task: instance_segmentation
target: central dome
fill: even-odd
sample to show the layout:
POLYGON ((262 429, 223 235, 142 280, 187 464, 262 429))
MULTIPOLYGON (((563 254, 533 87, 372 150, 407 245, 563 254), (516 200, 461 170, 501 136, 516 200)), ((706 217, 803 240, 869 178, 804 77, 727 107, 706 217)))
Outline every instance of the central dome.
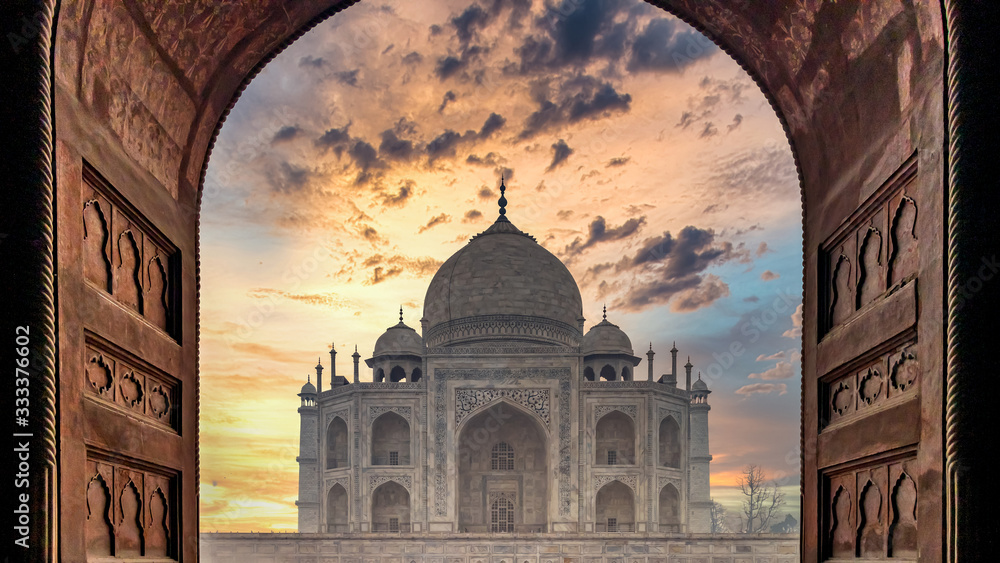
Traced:
POLYGON ((429 285, 424 303, 425 338, 431 346, 503 336, 508 340, 540 340, 571 345, 579 343, 582 320, 582 298, 575 279, 562 262, 528 235, 520 231, 507 220, 501 206, 501 215, 490 228, 476 236, 442 265, 429 285))

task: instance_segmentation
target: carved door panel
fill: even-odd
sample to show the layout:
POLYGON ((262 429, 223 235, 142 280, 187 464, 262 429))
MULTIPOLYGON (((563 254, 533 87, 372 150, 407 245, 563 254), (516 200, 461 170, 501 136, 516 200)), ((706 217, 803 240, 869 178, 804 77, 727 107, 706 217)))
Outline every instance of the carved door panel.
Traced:
POLYGON ((804 389, 805 500, 804 561, 845 560, 918 559, 918 530, 940 530, 940 495, 930 480, 921 488, 916 484, 940 469, 940 445, 927 436, 939 431, 926 422, 928 409, 934 413, 933 393, 940 392, 934 381, 927 383, 930 350, 940 350, 940 341, 925 336, 934 330, 920 314, 928 298, 920 270, 926 270, 932 256, 926 240, 928 214, 923 212, 916 154, 912 156, 853 211, 850 216, 820 240, 814 255, 816 288, 807 298, 816 308, 816 325, 803 336, 806 353, 804 389))
POLYGON ((75 147, 72 138, 57 141, 58 217, 58 275, 60 362, 60 547, 62 560, 83 561, 105 557, 195 560, 195 543, 181 539, 196 537, 196 374, 192 310, 181 305, 194 303, 193 286, 194 216, 164 188, 136 179, 144 175, 105 155, 95 155, 94 166, 75 147))

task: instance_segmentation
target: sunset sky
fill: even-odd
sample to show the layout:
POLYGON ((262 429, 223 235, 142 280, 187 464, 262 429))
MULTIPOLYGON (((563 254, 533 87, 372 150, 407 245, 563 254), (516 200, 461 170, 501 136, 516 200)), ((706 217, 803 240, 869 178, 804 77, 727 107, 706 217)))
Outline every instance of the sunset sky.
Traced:
MULTIPOLYGON (((500 174, 505 174, 509 220, 563 260, 580 284, 588 328, 601 320, 601 308, 630 335, 636 355, 643 357, 652 342, 656 376, 669 371, 671 342, 676 341, 682 365, 687 355, 709 385, 713 496, 734 511, 740 499, 733 486, 741 466, 754 462, 782 481, 790 513, 798 514, 800 347, 802 271, 800 194, 792 155, 776 115, 749 76, 714 44, 675 18, 638 0, 449 0, 420 2, 362 2, 316 27, 273 60, 245 91, 224 124, 207 170, 201 222, 201 527, 203 531, 295 530, 296 520, 299 389, 321 357, 328 382, 330 344, 338 348, 337 374, 351 377, 354 346, 367 359, 379 334, 396 322, 401 305, 406 323, 418 329, 426 287, 438 266, 496 218, 500 174)), ((634 373, 645 378, 645 358, 634 373)))

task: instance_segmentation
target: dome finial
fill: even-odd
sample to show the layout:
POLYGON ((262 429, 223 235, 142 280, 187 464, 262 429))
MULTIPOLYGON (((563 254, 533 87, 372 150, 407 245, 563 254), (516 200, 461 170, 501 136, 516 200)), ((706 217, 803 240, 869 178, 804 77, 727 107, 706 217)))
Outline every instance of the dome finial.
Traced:
POLYGON ((499 207, 499 216, 497 220, 499 222, 506 222, 508 221, 505 216, 506 214, 506 209, 507 201, 504 195, 506 188, 503 175, 502 173, 500 187, 501 195, 498 201, 499 207))
POLYGON ((402 306, 400 306, 399 315, 399 320, 401 324, 403 321, 403 310, 402 306))
POLYGON ((606 303, 603 308, 603 320, 607 321, 607 312, 606 303))

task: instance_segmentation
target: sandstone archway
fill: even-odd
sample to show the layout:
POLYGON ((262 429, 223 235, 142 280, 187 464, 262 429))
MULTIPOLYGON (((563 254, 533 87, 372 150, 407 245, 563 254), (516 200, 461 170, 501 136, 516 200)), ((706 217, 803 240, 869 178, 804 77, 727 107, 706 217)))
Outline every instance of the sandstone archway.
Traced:
MULTIPOLYGON (((180 2, 128 10, 119 2, 63 1, 56 34, 49 34, 55 2, 39 1, 5 5, 4 36, 16 38, 20 51, 3 54, 9 73, 10 106, 4 129, 23 131, 21 142, 4 160, 7 184, 18 187, 7 206, 15 216, 2 250, 21 266, 10 290, 21 321, 34 327, 31 349, 37 361, 40 436, 31 467, 39 479, 31 496, 59 507, 47 517, 64 523, 33 528, 33 544, 57 546, 62 559, 84 560, 87 541, 78 522, 88 481, 83 435, 107 423, 97 415, 82 415, 83 382, 62 376, 56 402, 56 335, 60 365, 66 370, 86 354, 85 327, 98 328, 120 349, 136 351, 183 382, 180 438, 152 437, 136 447, 138 428, 102 438, 99 447, 176 470, 183 495, 166 501, 179 516, 178 537, 196 537, 197 398, 197 214, 200 177, 215 131, 239 89, 273 53, 304 30, 347 4, 292 2, 244 3, 220 18, 183 18, 193 6, 180 2), (126 201, 178 247, 177 341, 162 341, 87 291, 82 263, 70 252, 55 256, 53 238, 65 249, 82 248, 81 181, 84 158, 104 173, 126 201), (89 30, 98 21, 126 40, 112 41, 89 30), (42 21, 41 32, 24 33, 24 21, 42 21), (61 125, 51 152, 53 114, 61 125), (54 481, 57 445, 61 446, 58 484, 54 481)), ((885 327, 858 311, 849 331, 822 326, 827 265, 824 245, 915 152, 920 173, 906 193, 917 202, 920 252, 909 275, 893 270, 890 279, 920 278, 920 294, 895 291, 890 306, 911 324, 902 332, 919 335, 913 350, 923 386, 909 416, 888 419, 946 421, 914 428, 868 421, 883 430, 867 453, 903 448, 919 460, 917 522, 945 534, 920 534, 919 553, 929 560, 990 553, 984 530, 999 494, 989 484, 988 445, 974 442, 972 432, 997 425, 980 397, 997 395, 998 381, 964 375, 989 372, 992 346, 989 317, 1000 301, 996 283, 967 288, 998 244, 998 230, 989 228, 999 195, 988 188, 997 176, 995 120, 987 77, 997 76, 997 58, 980 56, 997 25, 998 6, 944 1, 949 31, 946 44, 941 6, 933 2, 906 4, 884 1, 807 6, 790 3, 765 7, 739 2, 693 2, 677 0, 658 3, 711 35, 759 81, 788 127, 803 178, 805 204, 804 409, 803 491, 834 490, 851 476, 826 470, 853 464, 862 448, 850 430, 865 414, 828 429, 821 385, 841 365, 876 349, 885 327), (951 497, 953 512, 946 514, 941 490, 951 497), (946 113, 950 114, 948 143, 943 135, 946 113)), ((827 502, 810 492, 803 500, 803 551, 806 562, 820 557, 827 502)), ((196 558, 196 544, 177 546, 184 558, 196 558)))

